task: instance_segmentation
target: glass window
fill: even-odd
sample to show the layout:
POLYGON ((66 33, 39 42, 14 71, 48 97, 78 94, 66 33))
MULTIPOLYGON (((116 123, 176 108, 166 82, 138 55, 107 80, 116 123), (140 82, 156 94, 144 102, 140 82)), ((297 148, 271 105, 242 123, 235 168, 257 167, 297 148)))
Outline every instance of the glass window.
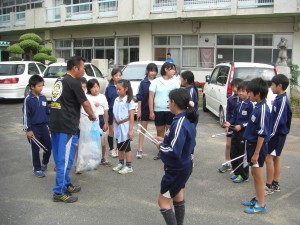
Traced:
POLYGON ((104 46, 104 39, 103 38, 101 39, 95 39, 95 46, 104 46))
POLYGON ((183 61, 182 66, 185 67, 196 67, 197 65, 198 59, 197 55, 198 51, 197 48, 184 48, 183 51, 182 55, 183 61))
POLYGON ((129 46, 135 46, 139 45, 139 38, 137 37, 130 37, 129 40, 129 46))
POLYGON ((154 54, 154 60, 161 61, 165 61, 166 59, 166 48, 155 48, 155 54, 154 52, 155 56, 154 54))
POLYGON ((93 69, 95 72, 96 77, 104 78, 101 72, 96 66, 92 65, 91 65, 93 69))
POLYGON ((104 57, 104 50, 102 49, 96 49, 95 52, 95 58, 98 59, 103 59, 104 57))
POLYGON ((83 45, 81 46, 86 47, 92 47, 93 45, 93 40, 91 39, 86 39, 84 40, 83 41, 83 45))
POLYGON ((217 38, 217 45, 233 45, 233 35, 218 35, 217 38))
POLYGON ((201 48, 199 49, 200 53, 200 67, 205 68, 213 68, 214 66, 214 48, 201 48))
POLYGON ((119 65, 127 65, 129 63, 128 56, 128 49, 119 49, 118 54, 118 61, 119 65))
POLYGON ((260 63, 264 63, 269 64, 272 62, 272 49, 254 49, 254 62, 260 63))
POLYGON ((74 40, 74 47, 82 47, 82 40, 74 40))
POLYGON ((41 72, 43 72, 44 71, 46 67, 42 64, 41 63, 37 63, 38 66, 41 72))
POLYGON ((105 46, 114 46, 114 38, 108 38, 106 39, 105 40, 105 46))
POLYGON ((272 35, 270 34, 271 35, 267 34, 259 34, 255 35, 255 46, 272 46, 273 41, 272 40, 272 35))
POLYGON ((234 40, 234 44, 237 45, 252 45, 252 35, 236 35, 234 40))
POLYGON ((63 47, 71 47, 71 40, 64 40, 63 45, 63 47))
POLYGON ((118 38, 118 46, 128 46, 128 38, 118 38))
POLYGON ((215 84, 216 84, 217 74, 218 76, 219 70, 221 68, 218 67, 216 68, 215 69, 212 74, 211 76, 210 83, 215 84))
POLYGON ((221 86, 225 86, 226 82, 227 82, 227 78, 229 73, 229 67, 227 66, 223 66, 221 67, 220 68, 218 74, 216 78, 216 84, 221 86))
POLYGON ((87 76, 90 76, 94 77, 94 74, 90 64, 85 64, 85 72, 87 76))
POLYGON ((218 48, 217 51, 217 64, 220 63, 225 62, 229 62, 233 61, 233 49, 226 49, 218 48))
POLYGON ((251 62, 251 51, 252 53, 251 49, 234 49, 234 61, 237 62, 251 62))
POLYGON ((196 35, 184 35, 183 38, 183 46, 193 46, 193 45, 197 46, 198 44, 198 36, 196 35))
POLYGON ((154 45, 167 45, 167 37, 165 36, 157 36, 159 37, 155 37, 154 40, 154 45))
POLYGON ((29 75, 40 74, 39 70, 38 69, 35 64, 31 63, 28 65, 28 73, 29 75))
POLYGON ((181 43, 181 37, 179 36, 170 36, 168 39, 168 44, 171 45, 180 45, 181 43))

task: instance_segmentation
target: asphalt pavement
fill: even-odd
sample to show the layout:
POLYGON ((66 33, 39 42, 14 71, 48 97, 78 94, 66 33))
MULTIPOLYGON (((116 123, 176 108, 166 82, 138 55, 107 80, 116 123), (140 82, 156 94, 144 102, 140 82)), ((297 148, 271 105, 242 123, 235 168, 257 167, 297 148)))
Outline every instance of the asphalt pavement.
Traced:
MULTIPOLYGON (((79 201, 73 204, 57 203, 52 201, 52 190, 55 179, 54 165, 52 157, 45 178, 37 178, 32 174, 31 151, 22 128, 22 101, 6 101, 0 100, 0 221, 0 225, 55 225, 75 225, 79 224, 94 225, 98 224, 105 225, 161 225, 165 224, 157 204, 157 198, 160 187, 160 181, 163 174, 163 163, 152 159, 157 151, 153 145, 145 139, 144 146, 144 159, 133 158, 134 173, 123 175, 113 172, 111 167, 105 167, 101 166, 96 170, 77 175, 71 170, 72 183, 81 185, 82 191, 77 194, 79 201)), ((259 215, 249 215, 244 213, 241 201, 251 199, 254 195, 254 186, 252 176, 247 183, 235 184, 230 180, 230 173, 221 174, 217 170, 224 161, 225 137, 211 138, 212 135, 224 132, 222 128, 218 125, 217 118, 210 113, 204 113, 201 109, 197 132, 197 145, 195 151, 195 167, 185 189, 186 211, 185 225, 192 225, 255 224, 274 225, 300 225, 300 176, 299 172, 300 158, 299 145, 300 119, 293 118, 291 131, 288 137, 282 157, 282 163, 281 192, 266 197, 267 213, 259 215)), ((131 147, 136 154, 138 136, 136 132, 131 147)), ((155 128, 152 122, 149 129, 151 133, 155 134, 155 128)), ((107 158, 115 165, 118 159, 107 158)))

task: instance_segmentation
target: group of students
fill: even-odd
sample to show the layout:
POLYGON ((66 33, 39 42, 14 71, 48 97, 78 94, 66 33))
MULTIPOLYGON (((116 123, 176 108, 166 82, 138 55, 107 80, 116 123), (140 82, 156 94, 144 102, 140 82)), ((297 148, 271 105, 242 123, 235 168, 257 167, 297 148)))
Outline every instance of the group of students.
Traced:
MULTIPOLYGON (((35 75, 30 78, 29 83, 31 91, 24 101, 24 126, 28 139, 31 143, 34 172, 37 177, 45 177, 44 172, 47 168, 52 148, 56 169, 56 184, 53 189, 53 200, 69 203, 79 199, 71 194, 79 192, 82 187, 72 185, 69 175, 75 156, 76 139, 80 115, 80 105, 91 121, 98 119, 101 127, 105 133, 108 129, 108 142, 110 149, 110 156, 119 158, 118 163, 112 170, 122 174, 133 172, 132 163, 132 153, 130 143, 133 137, 134 111, 133 92, 129 81, 122 79, 122 72, 118 69, 112 69, 112 78, 105 92, 105 96, 99 93, 99 83, 93 79, 87 82, 87 95, 78 81, 82 78, 84 69, 83 58, 75 56, 70 58, 67 64, 67 75, 57 80, 54 86, 50 114, 50 121, 51 139, 48 131, 49 113, 46 99, 41 93, 43 85, 43 78, 35 75), (38 146, 32 140, 33 136, 41 142, 49 150, 44 153, 42 163, 40 162, 38 146), (117 142, 117 148, 112 147, 115 138, 117 142)), ((158 201, 161 212, 167 224, 183 224, 185 212, 184 187, 192 172, 193 164, 193 155, 196 144, 196 127, 199 115, 198 108, 198 92, 194 84, 194 74, 190 71, 186 71, 181 74, 181 83, 174 75, 177 69, 173 63, 165 62, 160 71, 161 76, 156 78, 158 71, 157 67, 153 62, 146 66, 146 77, 141 81, 137 95, 138 103, 138 109, 137 116, 143 127, 147 128, 148 121, 154 120, 157 132, 156 143, 159 153, 154 159, 161 159, 164 164, 165 173, 161 181, 161 188, 158 201), (175 214, 170 204, 173 199, 175 214)), ((271 113, 265 101, 268 91, 268 85, 260 77, 247 83, 238 81, 237 88, 239 99, 234 94, 229 100, 235 97, 236 105, 230 113, 229 119, 224 125, 233 131, 231 143, 231 158, 243 155, 246 147, 247 162, 252 168, 252 174, 255 183, 256 197, 249 201, 242 202, 249 207, 244 210, 249 213, 265 212, 264 195, 265 188, 262 169, 265 159, 267 163, 267 186, 270 190, 275 187, 279 190, 280 161, 279 157, 284 144, 286 135, 289 131, 291 118, 291 112, 286 95, 284 91, 288 85, 288 81, 284 75, 277 75, 273 78, 271 89, 277 96, 274 102, 271 113), (255 107, 251 102, 256 102, 255 107)), ((232 163, 235 173, 232 178, 235 183, 240 183, 248 179, 248 168, 239 165, 245 162, 242 158, 232 163)), ((139 134, 137 158, 143 158, 143 134, 139 134)), ((102 165, 111 166, 105 157, 105 145, 102 149, 102 165)))
MULTIPOLYGON (((44 83, 43 78, 34 74, 29 81, 31 92, 25 99, 23 109, 24 128, 29 141, 32 147, 33 170, 35 175, 39 177, 44 177, 52 150, 56 168, 56 183, 53 189, 53 201, 71 203, 77 201, 77 197, 71 194, 81 191, 81 187, 72 184, 69 175, 75 156, 75 150, 78 143, 78 128, 80 116, 84 114, 92 121, 98 120, 103 131, 109 130, 108 137, 108 142, 110 146, 110 155, 114 157, 119 156, 118 164, 112 169, 123 175, 133 171, 131 163, 132 157, 130 142, 133 137, 134 111, 133 92, 129 81, 122 79, 122 72, 118 69, 112 69, 112 78, 105 92, 105 96, 99 93, 99 83, 94 79, 87 81, 83 78, 84 69, 83 58, 74 56, 67 61, 67 74, 56 81, 53 88, 52 99, 49 110, 46 98, 41 93, 44 83), (37 140, 47 148, 40 163, 39 146, 33 139, 37 140), (113 139, 117 139, 117 151, 113 147, 113 139), (51 139, 49 133, 49 128, 51 132, 51 139), (87 90, 85 95, 85 85, 87 90)), ((167 62, 161 68, 161 77, 156 78, 158 71, 157 66, 151 62, 147 67, 145 79, 141 82, 138 94, 138 117, 145 128, 149 120, 154 120, 157 129, 156 146, 159 150, 161 159, 165 165, 165 174, 162 179, 159 200, 161 211, 166 221, 178 221, 172 224, 182 224, 184 217, 184 201, 183 190, 192 170, 192 155, 196 142, 196 124, 198 120, 198 94, 194 84, 194 75, 189 71, 183 72, 181 82, 187 88, 180 88, 179 80, 173 76, 177 70, 174 64, 167 62), (175 209, 173 214, 170 204, 172 198, 175 209)), ((105 159, 105 145, 103 151, 101 164, 108 166, 112 165, 105 159)), ((142 149, 137 150, 137 158, 142 158, 142 149)))
POLYGON ((234 183, 242 183, 249 180, 249 165, 251 168, 251 172, 254 180, 256 196, 249 201, 244 201, 242 204, 248 207, 243 211, 250 214, 266 212, 264 196, 281 190, 279 184, 281 166, 280 157, 286 140, 286 136, 289 132, 291 124, 292 113, 287 96, 285 92, 289 84, 288 78, 282 74, 278 74, 272 78, 271 91, 277 95, 272 105, 271 111, 266 103, 266 99, 268 92, 268 85, 263 79, 259 78, 254 79, 250 82, 246 82, 239 79, 234 79, 231 83, 234 94, 227 99, 227 106, 226 121, 224 125, 226 129, 227 136, 225 153, 227 156, 228 163, 223 165, 218 171, 223 173, 232 169, 234 173, 231 178, 234 183), (266 170, 267 178, 265 185, 262 168, 266 161, 266 170))

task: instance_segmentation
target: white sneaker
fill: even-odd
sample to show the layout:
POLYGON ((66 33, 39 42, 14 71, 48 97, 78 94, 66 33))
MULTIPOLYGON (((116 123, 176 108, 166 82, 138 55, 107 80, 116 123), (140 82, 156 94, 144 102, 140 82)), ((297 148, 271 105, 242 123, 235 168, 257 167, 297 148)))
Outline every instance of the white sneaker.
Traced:
POLYGON ((117 172, 123 169, 124 165, 120 163, 118 163, 115 167, 114 166, 112 170, 117 172))
POLYGON ((109 151, 109 156, 113 158, 119 157, 118 156, 117 150, 113 149, 109 151))
POLYGON ((131 168, 130 168, 126 166, 125 166, 117 173, 121 174, 125 174, 133 172, 132 166, 131 168))
POLYGON ((142 159, 143 155, 141 150, 140 152, 138 149, 136 156, 137 159, 142 159))

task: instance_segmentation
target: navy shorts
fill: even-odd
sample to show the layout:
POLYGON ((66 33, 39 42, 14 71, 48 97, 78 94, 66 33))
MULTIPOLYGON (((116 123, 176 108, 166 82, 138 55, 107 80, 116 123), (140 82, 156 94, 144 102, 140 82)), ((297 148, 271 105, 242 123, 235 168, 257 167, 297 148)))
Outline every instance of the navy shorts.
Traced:
POLYGON ((271 138, 268 144, 268 154, 275 156, 280 156, 284 146, 286 139, 286 135, 281 135, 277 134, 271 138))
POLYGON ((153 112, 155 113, 155 126, 171 125, 171 124, 173 120, 174 114, 169 111, 157 111, 153 112))
MULTIPOLYGON (((258 160, 259 167, 263 167, 265 160, 266 157, 268 152, 268 145, 267 143, 263 143, 263 144, 260 151, 259 155, 258 160)), ((247 157, 247 161, 251 167, 252 165, 253 167, 253 163, 251 163, 251 159, 254 153, 256 147, 256 143, 252 143, 246 142, 246 149, 247 157)))
POLYGON ((141 121, 151 121, 149 117, 149 113, 143 113, 142 111, 141 116, 141 121))
POLYGON ((128 140, 127 140, 123 142, 117 143, 117 147, 119 151, 123 151, 127 152, 131 151, 130 140, 129 138, 128 140))
POLYGON ((100 115, 98 116, 99 120, 99 125, 101 129, 103 129, 104 123, 104 119, 103 115, 100 115))
POLYGON ((181 189, 185 188, 185 185, 189 178, 192 172, 192 161, 191 161, 189 166, 183 169, 178 170, 174 169, 167 168, 166 166, 164 167, 165 173, 161 181, 161 188, 160 192, 164 197, 169 198, 173 198, 178 194, 181 189))
POLYGON ((113 112, 114 111, 110 110, 108 112, 109 119, 108 117, 108 124, 111 125, 113 124, 114 114, 113 116, 113 112))

